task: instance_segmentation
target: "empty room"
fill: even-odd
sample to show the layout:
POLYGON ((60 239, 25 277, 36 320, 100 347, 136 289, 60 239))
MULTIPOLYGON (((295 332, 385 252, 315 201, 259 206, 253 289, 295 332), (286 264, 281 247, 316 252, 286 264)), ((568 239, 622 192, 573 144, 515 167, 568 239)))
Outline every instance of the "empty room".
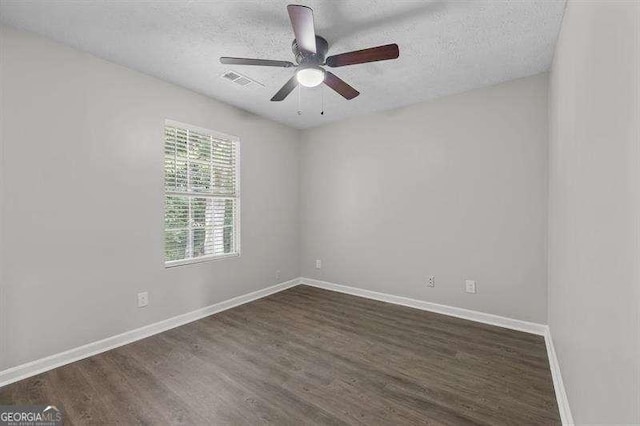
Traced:
POLYGON ((410 425, 640 425, 640 0, 243 0, 0 0, 0 426, 121 424, 186 425, 410 425))

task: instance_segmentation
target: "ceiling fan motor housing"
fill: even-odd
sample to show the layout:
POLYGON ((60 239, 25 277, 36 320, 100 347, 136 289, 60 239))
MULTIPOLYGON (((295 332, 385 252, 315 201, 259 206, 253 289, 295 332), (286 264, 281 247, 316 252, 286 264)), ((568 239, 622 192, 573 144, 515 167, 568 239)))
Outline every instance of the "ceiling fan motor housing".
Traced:
POLYGON ((302 51, 298 48, 297 41, 294 39, 292 43, 292 49, 295 59, 298 64, 302 64, 319 65, 324 64, 327 52, 328 52, 328 44, 327 40, 322 37, 315 35, 316 45, 316 52, 315 54, 302 51))

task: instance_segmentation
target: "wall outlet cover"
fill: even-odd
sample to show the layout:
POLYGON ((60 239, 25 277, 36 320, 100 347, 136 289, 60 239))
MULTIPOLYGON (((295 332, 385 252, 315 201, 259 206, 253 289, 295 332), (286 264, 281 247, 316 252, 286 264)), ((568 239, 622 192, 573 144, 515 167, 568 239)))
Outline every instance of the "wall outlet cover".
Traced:
POLYGON ((147 306, 149 302, 149 299, 148 292, 140 292, 142 293, 138 293, 137 297, 138 305, 139 308, 147 306))
POLYGON ((321 269, 322 265, 322 261, 319 259, 317 259, 315 264, 315 268, 317 269, 321 269))
POLYGON ((465 291, 468 293, 476 294, 476 281, 472 280, 466 280, 465 283, 465 291))
POLYGON ((435 287, 435 276, 429 276, 427 282, 427 286, 430 287, 435 287))

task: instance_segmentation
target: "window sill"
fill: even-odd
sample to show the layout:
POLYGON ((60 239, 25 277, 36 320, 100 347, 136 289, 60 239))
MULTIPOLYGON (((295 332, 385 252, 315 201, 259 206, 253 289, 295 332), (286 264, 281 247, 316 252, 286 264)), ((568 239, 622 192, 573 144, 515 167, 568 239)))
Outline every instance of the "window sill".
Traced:
POLYGON ((203 256, 191 259, 178 260, 165 262, 165 268, 170 268, 187 265, 213 261, 231 258, 238 257, 240 256, 240 253, 229 253, 231 254, 217 255, 213 255, 203 256))

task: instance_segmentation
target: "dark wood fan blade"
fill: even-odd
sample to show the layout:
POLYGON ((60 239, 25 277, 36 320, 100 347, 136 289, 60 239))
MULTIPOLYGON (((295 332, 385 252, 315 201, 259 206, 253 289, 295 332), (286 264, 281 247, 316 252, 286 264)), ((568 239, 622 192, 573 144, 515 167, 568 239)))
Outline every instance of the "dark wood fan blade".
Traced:
POLYGON ((313 12, 311 8, 300 5, 288 5, 287 8, 298 48, 302 51, 315 54, 316 52, 316 45, 313 12))
POLYGON ((350 100, 358 96, 359 92, 344 81, 329 71, 325 71, 325 76, 324 83, 346 99, 350 100))
POLYGON ((365 63, 393 59, 399 58, 399 49, 397 44, 390 44, 382 46, 344 53, 331 56, 326 59, 326 65, 333 67, 337 67, 349 65, 365 63))
POLYGON ((297 80, 295 74, 271 99, 271 101, 281 101, 285 99, 298 85, 297 80))
POLYGON ((267 66, 276 67, 282 67, 286 68, 295 66, 292 62, 284 61, 273 60, 259 59, 243 58, 227 57, 221 57, 220 62, 224 64, 243 65, 267 66))

